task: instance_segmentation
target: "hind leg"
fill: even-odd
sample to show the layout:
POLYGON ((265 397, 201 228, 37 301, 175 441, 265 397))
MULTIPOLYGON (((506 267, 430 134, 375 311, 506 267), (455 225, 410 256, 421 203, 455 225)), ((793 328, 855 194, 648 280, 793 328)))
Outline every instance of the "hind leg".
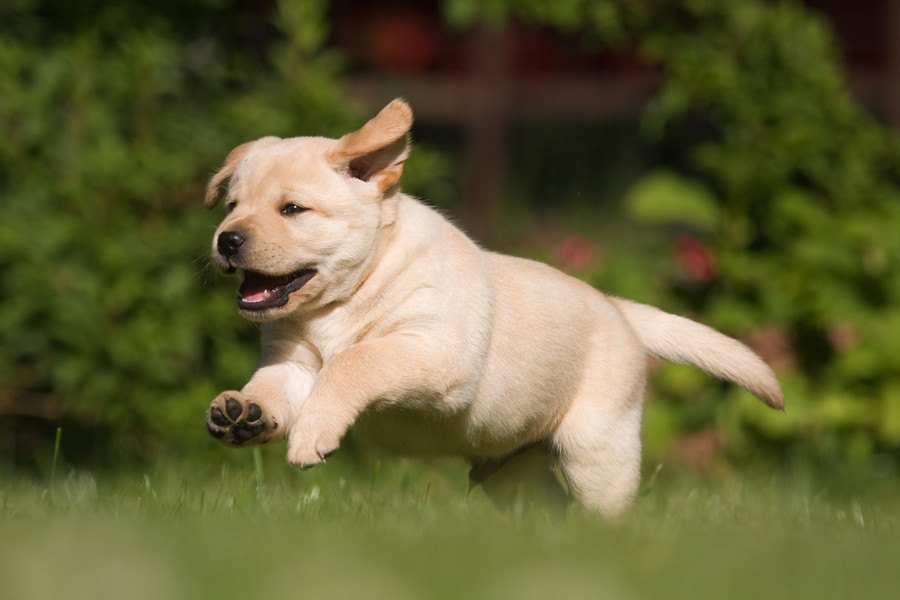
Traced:
POLYGON ((519 505, 544 509, 554 512, 563 512, 568 504, 568 496, 552 471, 557 459, 544 444, 538 444, 507 458, 474 463, 469 473, 470 488, 480 486, 495 507, 502 511, 510 510, 519 505))
POLYGON ((641 408, 643 391, 641 385, 641 390, 634 392, 623 406, 613 406, 616 410, 610 410, 610 406, 603 402, 583 401, 575 403, 559 425, 553 439, 559 454, 559 463, 572 494, 587 508, 600 512, 604 517, 613 518, 621 516, 632 504, 639 487, 641 454, 640 445, 641 408))

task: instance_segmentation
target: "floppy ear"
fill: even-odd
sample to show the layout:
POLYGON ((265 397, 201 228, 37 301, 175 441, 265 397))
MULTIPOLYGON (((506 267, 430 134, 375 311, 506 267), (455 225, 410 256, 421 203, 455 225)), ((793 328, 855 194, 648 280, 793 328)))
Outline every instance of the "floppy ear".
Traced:
POLYGON ((409 133, 413 120, 413 114, 409 105, 403 99, 394 99, 360 129, 345 135, 338 141, 336 147, 328 154, 327 159, 334 167, 345 171, 351 177, 376 184, 380 192, 384 192, 398 184, 404 164, 409 152, 409 133))
POLYGON ((255 142, 251 141, 242 144, 234 148, 227 156, 223 165, 220 169, 209 181, 206 190, 204 201, 207 208, 212 208, 217 204, 220 194, 220 187, 227 178, 231 177, 239 163, 246 155, 250 148, 255 142))

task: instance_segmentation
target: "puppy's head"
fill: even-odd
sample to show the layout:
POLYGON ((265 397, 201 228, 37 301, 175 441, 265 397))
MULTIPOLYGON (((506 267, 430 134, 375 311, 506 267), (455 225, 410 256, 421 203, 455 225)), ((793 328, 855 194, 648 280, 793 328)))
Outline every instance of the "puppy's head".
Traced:
POLYGON ((267 137, 240 145, 231 151, 221 169, 209 181, 205 201, 209 209, 216 205, 227 181, 224 197, 227 214, 218 227, 212 240, 212 257, 216 267, 229 274, 240 270, 244 278, 237 297, 240 314, 254 321, 272 321, 300 310, 318 307, 348 297, 357 288, 375 254, 379 234, 386 220, 384 201, 396 192, 404 161, 408 154, 412 111, 403 100, 394 100, 360 129, 337 140, 313 137, 281 138, 267 137))

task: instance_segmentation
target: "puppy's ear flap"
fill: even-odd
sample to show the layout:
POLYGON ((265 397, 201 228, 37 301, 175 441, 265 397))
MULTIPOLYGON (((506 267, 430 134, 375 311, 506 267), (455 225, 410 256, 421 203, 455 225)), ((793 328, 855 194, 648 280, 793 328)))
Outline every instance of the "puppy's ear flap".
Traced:
POLYGON ((220 194, 220 187, 226 180, 232 176, 237 166, 246 155, 250 148, 255 142, 251 141, 240 145, 234 148, 227 156, 223 165, 220 169, 209 181, 206 190, 204 201, 206 208, 212 208, 217 204, 220 194))
POLYGON ((410 145, 409 133, 413 122, 413 111, 403 99, 394 99, 360 129, 345 135, 338 141, 336 146, 327 156, 329 162, 336 168, 344 171, 351 177, 376 184, 380 192, 384 192, 398 184, 402 171, 404 162, 408 156, 410 145))

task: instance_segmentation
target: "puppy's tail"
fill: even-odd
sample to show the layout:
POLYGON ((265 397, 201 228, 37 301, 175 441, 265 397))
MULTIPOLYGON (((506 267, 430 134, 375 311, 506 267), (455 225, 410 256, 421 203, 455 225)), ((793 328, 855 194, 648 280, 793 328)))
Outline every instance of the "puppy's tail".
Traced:
POLYGON ((734 382, 751 392, 772 408, 783 410, 784 402, 782 390, 772 370, 749 348, 740 342, 701 324, 682 317, 670 314, 653 307, 617 298, 610 299, 624 316, 649 354, 656 357, 683 364, 691 364, 716 377, 734 382))

